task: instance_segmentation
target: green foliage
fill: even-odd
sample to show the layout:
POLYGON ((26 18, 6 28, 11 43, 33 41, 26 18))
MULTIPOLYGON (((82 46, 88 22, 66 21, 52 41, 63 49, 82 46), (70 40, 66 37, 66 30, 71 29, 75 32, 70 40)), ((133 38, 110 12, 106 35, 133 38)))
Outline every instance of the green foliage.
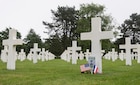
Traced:
POLYGON ((108 60, 104 60, 103 58, 103 73, 101 74, 97 74, 93 75, 85 73, 86 74, 82 74, 81 75, 79 66, 86 63, 86 60, 80 61, 79 59, 77 65, 73 65, 62 60, 59 59, 48 61, 46 62, 42 62, 40 60, 37 64, 33 64, 32 62, 27 60, 22 62, 18 61, 16 63, 16 71, 6 70, 6 64, 0 61, 0 85, 139 85, 140 81, 140 70, 139 66, 140 64, 136 63, 135 59, 132 66, 125 66, 125 61, 122 61, 118 60, 114 62, 108 60))
POLYGON ((59 5, 56 11, 52 10, 51 11, 53 15, 53 22, 55 23, 50 23, 43 21, 44 26, 45 25, 48 32, 47 32, 50 36, 50 37, 47 42, 51 44, 51 47, 50 45, 49 50, 56 55, 61 54, 63 50, 64 51, 68 46, 70 46, 72 40, 77 39, 77 34, 75 30, 77 29, 78 12, 79 11, 75 10, 75 7, 67 7, 69 6, 64 7, 62 6, 61 8, 59 5), (59 47, 59 50, 53 48, 55 47, 53 46, 58 47, 59 47))
POLYGON ((54 38, 52 39, 48 39, 46 43, 48 43, 49 47, 49 49, 48 47, 49 51, 57 56, 61 55, 64 50, 63 51, 63 46, 61 40, 56 37, 58 36, 54 36, 54 38))
POLYGON ((106 51, 107 52, 112 50, 112 48, 115 48, 118 52, 117 45, 113 45, 115 44, 113 43, 109 40, 103 40, 101 41, 102 43, 102 49, 106 51))
POLYGON ((30 49, 33 48, 34 43, 38 43, 39 47, 39 48, 43 48, 44 47, 40 36, 36 34, 34 30, 32 29, 30 29, 29 33, 28 33, 26 38, 23 40, 27 43, 24 45, 23 46, 25 50, 26 54, 29 53, 30 49))
MULTIPOLYGON (((140 14, 134 13, 131 15, 130 14, 130 18, 125 20, 123 24, 121 26, 121 31, 123 34, 122 38, 128 37, 132 37, 132 43, 139 43, 140 41, 139 36, 140 38, 139 34, 140 36, 140 14)), ((118 43, 120 42, 122 41, 118 41, 118 43)))

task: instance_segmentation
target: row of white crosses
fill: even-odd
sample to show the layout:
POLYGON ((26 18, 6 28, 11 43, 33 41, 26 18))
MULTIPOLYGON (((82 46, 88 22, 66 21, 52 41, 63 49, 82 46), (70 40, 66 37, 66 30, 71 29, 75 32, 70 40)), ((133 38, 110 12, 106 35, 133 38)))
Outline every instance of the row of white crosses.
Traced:
MULTIPOLYGON (((22 51, 18 53, 20 54, 17 54, 16 49, 16 45, 22 45, 24 42, 20 39, 16 39, 17 31, 18 30, 13 29, 9 29, 9 39, 5 40, 4 39, 2 43, 4 46, 4 51, 3 49, 1 55, 1 59, 3 62, 7 62, 7 69, 10 70, 15 70, 15 65, 16 67, 15 63, 16 65, 16 60, 18 59, 22 61, 26 59, 26 55, 23 49, 20 50, 22 51)), ((38 47, 38 45, 36 42, 34 45, 34 48, 30 50, 32 51, 28 54, 27 59, 32 60, 33 58, 33 63, 37 63, 37 58, 38 60, 37 55, 38 57, 37 52, 41 51, 38 47), (30 54, 30 58, 29 56, 30 54)), ((55 58, 55 56, 51 53, 47 51, 46 53, 47 57, 45 57, 46 61, 47 59, 50 60, 51 60, 55 58)), ((44 50, 42 47, 42 52, 40 52, 41 57, 42 59, 43 57, 42 61, 44 61, 44 58, 45 48, 44 50)))
POLYGON ((112 59, 113 62, 118 59, 118 55, 116 51, 115 53, 115 48, 112 48, 112 51, 110 51, 104 55, 104 58, 110 60, 112 59))
POLYGON ((77 62, 78 56, 80 60, 83 60, 84 58, 85 57, 88 62, 88 57, 91 55, 91 51, 90 53, 88 48, 84 54, 81 50, 80 52, 81 48, 82 47, 77 47, 77 41, 72 41, 72 47, 68 47, 67 50, 64 51, 61 55, 61 59, 66 60, 64 61, 70 62, 71 58, 72 60, 72 64, 77 64, 77 62), (78 53, 77 50, 78 51, 80 51, 79 55, 78 53))
POLYGON ((137 54, 138 58, 137 60, 139 64, 140 62, 140 45, 138 44, 131 44, 131 40, 128 36, 126 39, 125 37, 125 45, 120 45, 119 48, 121 49, 125 49, 126 51, 125 57, 126 61, 126 65, 130 65, 131 67, 132 63, 132 60, 131 49, 135 49, 133 50, 136 51, 138 55, 137 54))
MULTIPOLYGON (((32 59, 33 61, 33 63, 37 63, 39 61, 37 60, 46 61, 51 60, 55 58, 55 55, 54 55, 50 52, 47 51, 49 50, 45 51, 45 48, 42 48, 42 51, 39 47, 38 49, 38 43, 34 43, 34 47, 32 48, 30 52, 27 56, 27 59, 31 61, 32 59)), ((26 57, 25 53, 23 49, 21 49, 21 53, 20 51, 18 58, 19 56, 19 60, 23 61, 24 59, 25 61, 26 57)))
POLYGON ((130 65, 131 67, 132 63, 132 60, 135 58, 137 61, 137 63, 140 63, 140 45, 138 44, 131 44, 131 40, 129 37, 125 38, 125 45, 120 45, 119 47, 120 49, 125 49, 126 51, 124 54, 123 50, 121 50, 121 51, 118 56, 116 53, 118 53, 113 50, 115 49, 112 49, 112 52, 108 52, 104 57, 106 57, 104 58, 109 60, 112 59, 112 61, 115 61, 119 56, 119 59, 123 61, 125 58, 126 62, 126 65, 130 65), (133 52, 131 52, 131 50, 132 48, 133 52))
MULTIPOLYGON (((76 52, 74 53, 76 54, 74 58, 75 59, 77 60, 73 60, 76 61, 78 60, 76 59, 78 59, 83 60, 85 57, 88 62, 88 57, 91 56, 91 51, 90 53, 88 48, 86 51, 86 52, 83 53, 81 50, 80 53, 76 52)), ((62 60, 64 60, 68 62, 70 62, 71 59, 73 55, 72 54, 72 50, 65 50, 61 55, 62 56, 60 56, 62 60)), ((78 63, 76 62, 77 63, 72 63, 74 64, 78 63)), ((69 49, 69 47, 67 48, 69 49)))

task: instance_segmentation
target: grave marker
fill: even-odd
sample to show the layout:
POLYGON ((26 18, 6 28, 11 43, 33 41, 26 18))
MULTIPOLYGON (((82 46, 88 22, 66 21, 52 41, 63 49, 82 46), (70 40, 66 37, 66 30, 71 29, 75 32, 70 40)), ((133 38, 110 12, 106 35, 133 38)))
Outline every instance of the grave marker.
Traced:
POLYGON ((125 57, 125 54, 122 49, 120 53, 119 52, 119 57, 121 61, 123 61, 125 57))
POLYGON ((92 25, 91 23, 91 32, 85 33, 81 33, 81 40, 91 40, 91 51, 93 52, 91 52, 94 57, 95 55, 95 62, 99 69, 99 71, 97 72, 102 73, 102 65, 101 50, 101 40, 104 39, 108 39, 113 38, 113 32, 111 31, 101 31, 101 18, 99 17, 95 17, 97 18, 92 18, 91 21, 92 25))
POLYGON ((20 59, 20 61, 24 61, 26 59, 26 55, 23 48, 22 50, 21 48, 21 51, 18 56, 18 59, 20 59))
POLYGON ((3 49, 1 55, 1 59, 3 62, 7 62, 8 52, 8 46, 4 46, 4 51, 3 49))
POLYGON ((89 58, 88 57, 92 54, 89 52, 89 48, 88 50, 87 48, 85 54, 84 52, 86 60, 88 61, 89 58))
POLYGON ((47 49, 45 55, 46 55, 45 58, 46 61, 50 60, 49 59, 49 51, 47 49))
POLYGON ((45 48, 42 48, 42 50, 40 54, 41 54, 41 60, 44 61, 45 61, 46 51, 45 53, 45 48))
POLYGON ((126 39, 125 37, 125 45, 119 45, 120 50, 121 49, 125 49, 126 51, 126 65, 132 65, 131 54, 131 49, 133 49, 137 48, 137 45, 133 44, 132 46, 131 41, 131 40, 128 36, 126 39))
POLYGON ((137 49, 133 49, 133 51, 137 52, 137 63, 140 63, 140 44, 137 44, 137 49))
POLYGON ((113 63, 116 59, 116 55, 115 48, 112 48, 111 56, 112 58, 113 63))
POLYGON ((20 39, 16 39, 17 33, 18 32, 14 29, 9 29, 9 38, 7 40, 3 40, 3 42, 2 42, 5 47, 5 45, 8 46, 8 52, 7 65, 7 69, 10 70, 15 70, 15 57, 16 49, 16 45, 22 45, 23 43, 24 42, 20 39))
POLYGON ((27 56, 27 59, 31 61, 33 58, 33 54, 31 50, 27 56))
POLYGON ((72 47, 67 47, 69 48, 67 49, 72 51, 72 64, 77 64, 76 51, 81 50, 81 47, 77 47, 77 41, 72 41, 72 47))
POLYGON ((82 51, 80 51, 79 55, 79 59, 82 60, 84 59, 84 55, 82 51))
POLYGON ((38 48, 38 43, 34 43, 34 48, 30 50, 33 52, 33 63, 37 63, 37 56, 38 52, 40 52, 42 50, 38 48))

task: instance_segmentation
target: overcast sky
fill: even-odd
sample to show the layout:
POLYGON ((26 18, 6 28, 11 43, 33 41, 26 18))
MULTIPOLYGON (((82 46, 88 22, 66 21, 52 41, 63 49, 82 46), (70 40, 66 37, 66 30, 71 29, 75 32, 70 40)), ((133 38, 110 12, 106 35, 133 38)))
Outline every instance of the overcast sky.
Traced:
POLYGON ((79 9, 79 5, 85 3, 83 4, 89 3, 93 3, 103 5, 106 7, 106 14, 110 14, 114 19, 117 24, 119 24, 123 23, 124 20, 129 18, 129 17, 132 13, 136 13, 140 14, 140 0, 0 0, 0 31, 5 29, 7 27, 11 27, 16 29, 22 34, 22 38, 24 38, 27 34, 29 32, 30 28, 33 28, 37 34, 38 34, 43 38, 45 38, 47 35, 42 32, 46 30, 45 29, 44 25, 42 25, 42 21, 52 22, 50 21, 52 21, 51 17, 52 17, 51 9, 54 10, 56 10, 58 6, 66 6, 66 5, 71 7, 74 6, 77 8, 75 9, 79 9))

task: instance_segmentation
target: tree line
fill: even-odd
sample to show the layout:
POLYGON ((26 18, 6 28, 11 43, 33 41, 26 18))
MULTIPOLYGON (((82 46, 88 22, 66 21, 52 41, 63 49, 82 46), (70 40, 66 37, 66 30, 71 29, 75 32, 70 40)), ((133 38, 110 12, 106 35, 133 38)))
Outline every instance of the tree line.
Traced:
MULTIPOLYGON (((119 44, 123 44, 125 43, 124 38, 127 37, 131 37, 132 39, 132 43, 139 43, 140 41, 139 37, 140 31, 140 14, 134 13, 131 16, 130 14, 130 19, 126 19, 121 25, 121 26, 116 27, 116 26, 112 24, 113 20, 112 16, 105 14, 105 6, 97 4, 92 3, 90 4, 82 4, 80 5, 80 9, 76 9, 75 7, 63 6, 58 6, 57 10, 51 10, 53 22, 50 22, 42 21, 42 23, 46 29, 44 33, 50 37, 46 39, 45 38, 44 43, 41 39, 41 36, 36 34, 34 30, 32 29, 30 29, 30 30, 26 37, 23 40, 27 43, 21 46, 17 46, 17 51, 19 52, 22 47, 23 50, 24 48, 26 53, 29 53, 30 48, 34 47, 33 46, 33 43, 38 43, 40 48, 44 48, 47 50, 48 50, 57 56, 60 56, 64 50, 71 46, 71 42, 74 40, 76 40, 78 41, 78 45, 81 46, 83 51, 84 51, 87 49, 91 49, 91 41, 81 41, 80 38, 80 33, 84 32, 88 32, 91 31, 91 18, 94 17, 101 17, 102 19, 102 24, 101 22, 102 27, 101 29, 102 31, 106 31, 116 29, 120 31, 120 33, 116 31, 115 30, 114 35, 116 40, 113 42, 110 41, 112 40, 102 40, 102 49, 106 50, 107 51, 111 50, 112 47, 116 48, 116 50, 118 50, 118 46, 119 44), (116 37, 120 36, 119 37, 119 38, 116 37), (120 34, 121 32, 121 36, 120 34)), ((11 26, 10 28, 6 28, 6 30, 0 32, 0 50, 4 49, 3 48, 2 44, 2 40, 7 39, 8 37, 8 29, 11 29, 11 26)), ((18 31, 17 38, 21 38, 21 35, 18 31)))

